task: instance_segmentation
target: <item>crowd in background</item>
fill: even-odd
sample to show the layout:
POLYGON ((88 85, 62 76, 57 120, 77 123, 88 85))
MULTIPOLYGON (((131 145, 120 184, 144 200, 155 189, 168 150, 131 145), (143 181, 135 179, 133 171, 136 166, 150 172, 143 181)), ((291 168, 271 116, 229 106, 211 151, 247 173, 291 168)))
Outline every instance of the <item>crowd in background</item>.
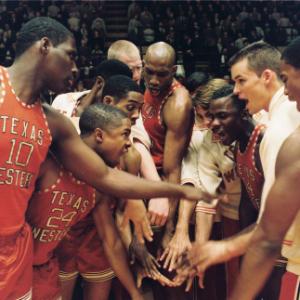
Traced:
MULTIPOLYGON (((299 9, 300 3, 295 1, 199 1, 127 1, 128 7, 128 39, 141 48, 157 41, 165 41, 174 47, 177 52, 177 57, 184 68, 186 78, 197 69, 197 62, 203 61, 210 73, 223 76, 228 73, 226 66, 228 59, 238 50, 250 43, 262 39, 276 46, 284 46, 300 32, 299 9)), ((0 1, 0 63, 6 66, 10 65, 14 57, 16 33, 23 23, 36 16, 47 16, 57 19, 72 31, 76 39, 78 50, 77 64, 80 70, 80 79, 76 90, 82 90, 89 87, 88 79, 93 77, 93 66, 104 59, 108 47, 107 38, 108 34, 106 26, 107 10, 107 1, 38 1, 0 1)))

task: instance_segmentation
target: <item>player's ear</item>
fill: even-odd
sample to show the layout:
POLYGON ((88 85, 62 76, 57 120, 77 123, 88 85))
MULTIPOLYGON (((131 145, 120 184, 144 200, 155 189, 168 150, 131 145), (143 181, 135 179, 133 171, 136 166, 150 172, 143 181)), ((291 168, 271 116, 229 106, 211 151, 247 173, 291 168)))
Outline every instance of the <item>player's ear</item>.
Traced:
POLYGON ((261 76, 266 84, 270 83, 270 82, 274 76, 274 72, 273 71, 269 69, 265 69, 262 73, 261 76))
POLYGON ((115 102, 114 97, 107 95, 105 97, 104 95, 103 102, 104 104, 111 105, 115 105, 115 102))
POLYGON ((49 38, 47 37, 43 37, 39 42, 39 49, 41 54, 46 55, 49 53, 49 50, 52 45, 52 44, 49 38))
POLYGON ((96 143, 100 144, 103 143, 103 137, 104 133, 102 129, 100 128, 96 128, 94 131, 94 135, 96 143))

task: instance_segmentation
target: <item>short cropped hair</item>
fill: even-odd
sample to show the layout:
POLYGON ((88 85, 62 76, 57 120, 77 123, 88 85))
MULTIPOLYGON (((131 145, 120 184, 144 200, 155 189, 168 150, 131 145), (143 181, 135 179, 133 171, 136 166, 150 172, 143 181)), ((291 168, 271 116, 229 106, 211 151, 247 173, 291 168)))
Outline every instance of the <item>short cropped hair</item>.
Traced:
POLYGON ((131 78, 132 76, 132 72, 128 66, 124 63, 118 60, 114 59, 103 60, 99 65, 96 66, 95 71, 95 76, 101 76, 106 81, 111 77, 115 75, 123 75, 131 78))
POLYGON ((246 105, 246 101, 243 101, 238 98, 238 96, 233 93, 234 88, 232 85, 228 84, 227 84, 214 91, 211 98, 211 101, 215 101, 214 100, 227 97, 231 99, 233 106, 236 108, 237 112, 241 112, 245 109, 246 105))
POLYGON ((208 109, 209 108, 209 104, 211 100, 213 93, 217 90, 223 86, 228 84, 228 83, 225 79, 215 78, 213 79, 212 79, 206 84, 198 89, 194 97, 192 98, 194 106, 199 105, 204 109, 208 109))
POLYGON ((103 90, 102 95, 102 99, 106 96, 110 96, 114 97, 114 98, 117 103, 122 99, 126 97, 129 92, 133 92, 142 93, 141 89, 139 86, 133 79, 126 76, 121 75, 117 75, 109 78, 105 84, 103 90))
POLYGON ((190 93, 194 93, 198 87, 203 85, 207 83, 209 79, 209 77, 208 73, 202 72, 194 72, 186 79, 185 86, 188 90, 190 93))
POLYGON ((138 54, 139 56, 139 50, 136 45, 129 41, 125 40, 119 40, 113 43, 112 43, 108 50, 107 57, 107 59, 117 59, 119 60, 122 55, 126 55, 126 54, 130 56, 134 54, 138 54))
POLYGON ((91 134, 97 128, 101 129, 106 130, 117 128, 122 125, 122 120, 128 118, 127 114, 121 110, 113 106, 107 105, 102 103, 98 103, 89 106, 85 109, 80 118, 79 123, 79 127, 82 135, 91 134))
POLYGON ((240 50, 230 58, 229 63, 230 68, 235 64, 239 62, 244 59, 247 59, 249 69, 253 70, 258 76, 262 76, 261 75, 265 69, 269 69, 275 72, 278 78, 280 78, 280 58, 281 54, 276 48, 267 43, 262 41, 258 41, 250 44, 240 50))
POLYGON ((17 59, 20 56, 28 49, 37 41, 44 37, 49 38, 52 44, 56 46, 65 41, 70 37, 73 37, 73 34, 63 25, 57 21, 51 18, 47 17, 37 17, 32 19, 23 25, 17 36, 16 41, 16 50, 15 55, 17 59))
POLYGON ((284 50, 282 54, 281 59, 285 61, 288 64, 298 69, 300 68, 300 37, 296 37, 298 38, 293 39, 284 50))

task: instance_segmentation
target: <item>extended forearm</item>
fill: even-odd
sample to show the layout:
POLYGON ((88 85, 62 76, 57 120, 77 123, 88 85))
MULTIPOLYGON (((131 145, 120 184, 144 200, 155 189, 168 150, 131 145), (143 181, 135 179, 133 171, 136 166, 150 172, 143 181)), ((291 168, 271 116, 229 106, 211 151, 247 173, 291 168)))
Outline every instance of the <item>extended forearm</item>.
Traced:
MULTIPOLYGON (((180 198, 182 198, 184 197, 172 196, 170 198, 170 206, 168 220, 166 225, 168 230, 173 230, 175 226, 174 223, 175 216, 180 198)), ((164 169, 165 176, 165 180, 170 183, 179 184, 180 182, 180 173, 181 169, 179 165, 170 171, 167 170, 169 169, 164 169)))
POLYGON ((132 235, 131 231, 130 224, 128 224, 125 226, 123 226, 124 216, 123 212, 122 212, 119 210, 117 210, 115 220, 117 229, 124 246, 128 250, 130 245, 132 241, 132 235))
POLYGON ((150 153, 143 144, 139 143, 134 143, 135 147, 140 154, 141 156, 141 165, 140 169, 142 177, 143 177, 150 180, 160 181, 161 179, 158 174, 157 170, 152 157, 150 153))
POLYGON ((127 290, 131 295, 136 292, 137 292, 137 290, 134 279, 130 270, 129 263, 128 265, 128 260, 125 249, 120 239, 117 239, 114 244, 113 246, 106 243, 104 243, 104 247, 105 253, 116 275, 121 282, 127 290))
POLYGON ((247 250, 249 247, 251 239, 255 230, 255 228, 256 224, 253 224, 244 229, 244 230, 233 236, 224 240, 224 242, 226 242, 229 253, 231 258, 243 255, 247 250))
POLYGON ((251 246, 247 252, 244 258, 240 275, 236 286, 229 300, 250 300, 254 299, 257 294, 263 286, 263 285, 271 271, 275 260, 278 256, 280 252, 281 245, 281 241, 270 241, 260 228, 257 228, 256 232, 251 241, 251 246))
POLYGON ((188 200, 182 199, 180 201, 179 208, 179 212, 178 219, 176 227, 176 232, 181 232, 187 234, 188 232, 189 224, 191 216, 195 208, 196 204, 196 202, 186 201, 188 200))
POLYGON ((104 189, 109 193, 115 196, 124 198, 137 199, 145 198, 166 197, 173 197, 177 198, 185 196, 184 189, 178 185, 166 183, 167 182, 148 181, 118 170, 113 169, 109 169, 109 171, 104 178, 98 179, 98 185, 100 189, 104 189))
POLYGON ((214 220, 214 216, 215 215, 202 212, 196 212, 196 242, 201 243, 203 243, 209 240, 211 233, 214 220))

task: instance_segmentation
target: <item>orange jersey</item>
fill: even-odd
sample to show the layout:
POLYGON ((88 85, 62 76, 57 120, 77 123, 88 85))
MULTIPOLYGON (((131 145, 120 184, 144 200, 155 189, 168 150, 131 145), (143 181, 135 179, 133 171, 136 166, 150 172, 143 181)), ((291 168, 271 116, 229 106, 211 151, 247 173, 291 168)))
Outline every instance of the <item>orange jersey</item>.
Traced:
POLYGON ((27 218, 28 222, 32 227, 34 242, 34 257, 33 264, 38 265, 46 263, 53 256, 53 251, 64 237, 70 228, 76 223, 87 215, 91 211, 95 204, 95 189, 80 181, 73 177, 71 173, 62 169, 56 183, 50 187, 41 191, 35 192, 30 202, 27 214, 27 218))
POLYGON ((0 189, 1 198, 0 203, 0 235, 8 235, 13 234, 22 228, 25 222, 25 212, 30 198, 33 192, 40 165, 44 160, 51 142, 51 136, 43 109, 39 100, 31 105, 27 105, 20 100, 16 95, 10 83, 8 73, 5 68, 0 67, 1 94, 0 97, 0 189))
POLYGON ((264 183, 264 176, 257 168, 255 159, 256 155, 256 151, 258 151, 258 145, 257 145, 259 137, 261 137, 262 133, 266 126, 261 124, 256 126, 251 135, 247 145, 246 150, 242 153, 237 145, 236 162, 237 174, 241 179, 247 191, 249 198, 254 206, 258 211, 260 207, 260 203, 263 185, 264 183))
POLYGON ((182 87, 180 83, 174 80, 172 84, 168 90, 157 97, 152 96, 147 89, 144 96, 144 104, 142 108, 142 113, 143 123, 146 130, 150 138, 151 142, 150 150, 157 169, 162 169, 163 163, 163 158, 165 139, 167 129, 164 124, 162 118, 162 111, 165 104, 168 99, 173 93, 177 88, 182 87))

